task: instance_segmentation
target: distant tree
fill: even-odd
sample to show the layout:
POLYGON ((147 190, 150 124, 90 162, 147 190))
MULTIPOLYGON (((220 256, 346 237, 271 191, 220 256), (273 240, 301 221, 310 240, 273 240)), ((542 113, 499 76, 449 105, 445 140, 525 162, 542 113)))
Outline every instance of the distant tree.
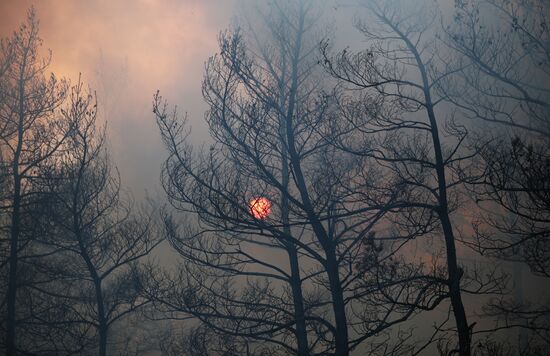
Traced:
POLYGON ((50 207, 40 217, 44 226, 40 249, 44 257, 29 262, 40 277, 40 284, 31 286, 35 296, 50 300, 48 308, 34 314, 28 323, 38 328, 58 328, 61 336, 52 340, 57 352, 69 352, 97 348, 99 355, 104 356, 109 348, 109 334, 113 325, 149 303, 142 295, 138 275, 144 271, 140 263, 160 241, 153 211, 139 211, 133 207, 133 201, 121 191, 120 180, 109 159, 105 138, 105 127, 98 124, 95 97, 83 89, 83 84, 79 81, 71 90, 63 114, 73 125, 64 144, 64 154, 57 159, 55 163, 41 170, 43 190, 48 195, 44 202, 50 207))
POLYGON ((41 59, 38 53, 41 43, 38 33, 38 22, 33 8, 28 13, 27 20, 11 38, 2 41, 0 65, 0 146, 2 169, 1 218, 2 226, 1 269, 6 270, 5 293, 2 305, 2 313, 7 316, 2 319, 2 327, 5 331, 5 354, 14 356, 18 345, 16 337, 17 326, 18 288, 23 282, 19 270, 19 261, 25 249, 33 239, 32 224, 29 220, 29 209, 36 193, 35 188, 36 172, 56 155, 66 138, 69 131, 70 124, 59 116, 58 108, 64 98, 66 87, 65 81, 58 81, 53 74, 48 77, 44 76, 51 58, 41 59))
POLYGON ((550 123, 547 117, 549 106, 548 82, 550 61, 550 30, 547 23, 550 12, 548 3, 543 0, 521 0, 517 1, 497 0, 483 0, 481 1, 457 1, 454 22, 446 28, 446 43, 462 63, 459 81, 446 90, 455 104, 460 107, 470 118, 480 120, 517 131, 529 133, 533 137, 550 136, 550 123), (483 16, 489 12, 495 15, 491 22, 483 16))
POLYGON ((546 18, 550 11, 548 4, 543 1, 520 1, 516 3, 495 0, 476 3, 459 3, 454 25, 448 28, 448 43, 468 65, 460 72, 462 80, 447 90, 455 104, 474 119, 482 120, 491 124, 496 133, 493 137, 484 137, 491 142, 483 156, 488 175, 480 182, 481 188, 479 200, 496 202, 510 218, 497 219, 488 217, 487 221, 496 229, 509 234, 511 239, 507 241, 480 235, 482 252, 510 253, 525 260, 537 274, 549 276, 548 261, 550 246, 546 240, 549 233, 550 202, 548 192, 549 156, 548 145, 550 138, 550 98, 548 85, 550 78, 550 30, 546 24, 546 18), (487 11, 494 11, 499 21, 495 24, 485 23, 480 16, 487 11), (513 251, 516 245, 522 251, 513 251), (458 95, 459 91, 466 94, 458 95))
MULTIPOLYGON (((550 277, 550 31, 550 3, 540 0, 484 0, 479 2, 457 1, 453 25, 446 27, 446 44, 456 54, 455 65, 462 68, 452 83, 446 83, 444 90, 455 105, 472 120, 486 123, 486 132, 478 137, 479 146, 484 145, 478 165, 480 171, 486 172, 481 179, 472 181, 472 192, 481 211, 474 223, 477 238, 470 246, 485 255, 527 264, 533 273, 546 278, 550 277), (492 13, 490 22, 486 15, 492 13)), ((487 313, 504 321, 498 329, 512 327, 533 331, 531 340, 522 346, 532 347, 519 351, 525 353, 538 353, 533 349, 541 340, 545 348, 550 344, 550 325, 548 321, 550 300, 544 298, 534 303, 507 297, 490 302, 487 313)))
POLYGON ((272 352, 268 346, 260 350, 251 348, 250 344, 241 338, 225 333, 216 333, 213 329, 203 325, 198 325, 187 328, 181 332, 176 332, 172 329, 159 340, 160 348, 164 355, 200 356, 205 355, 226 355, 230 356, 259 354, 267 356, 277 354, 272 352))

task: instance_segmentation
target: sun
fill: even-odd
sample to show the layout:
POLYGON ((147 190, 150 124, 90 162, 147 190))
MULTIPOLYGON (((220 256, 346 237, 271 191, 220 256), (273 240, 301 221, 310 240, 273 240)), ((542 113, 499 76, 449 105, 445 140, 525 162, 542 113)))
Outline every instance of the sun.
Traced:
POLYGON ((271 212, 272 204, 270 200, 264 197, 257 197, 250 200, 249 204, 249 208, 252 215, 257 219, 266 219, 271 212))

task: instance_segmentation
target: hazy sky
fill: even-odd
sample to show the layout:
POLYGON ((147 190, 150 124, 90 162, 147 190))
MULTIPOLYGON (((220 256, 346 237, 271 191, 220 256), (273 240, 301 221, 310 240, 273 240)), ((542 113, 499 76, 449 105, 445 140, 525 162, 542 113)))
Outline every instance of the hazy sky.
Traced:
MULTIPOLYGON (((80 72, 84 81, 97 91, 102 118, 107 120, 111 149, 115 163, 120 169, 123 185, 130 188, 137 198, 143 197, 146 190, 153 197, 163 198, 159 185, 160 168, 166 156, 152 112, 152 97, 157 88, 172 103, 186 111, 193 130, 192 141, 199 143, 207 137, 203 118, 206 107, 201 96, 201 85, 205 61, 217 51, 217 34, 229 26, 243 1, 250 3, 264 0, 0 0, 0 37, 8 37, 25 19, 27 10, 34 4, 40 23, 40 34, 44 42, 44 48, 53 50, 51 70, 57 75, 76 81, 80 72)), ((339 46, 344 47, 358 35, 351 27, 353 9, 344 14, 330 7, 328 17, 336 16, 334 29, 339 31, 339 46)), ((436 0, 448 14, 454 0, 436 0)), ((333 4, 333 0, 324 3, 333 4)))
MULTIPOLYGON (((114 160, 121 172, 123 184, 128 187, 140 198, 147 189, 152 196, 158 194, 160 167, 166 155, 151 110, 152 95, 158 88, 171 104, 176 104, 187 114, 193 130, 192 140, 199 144, 207 135, 203 118, 206 107, 202 99, 201 90, 204 62, 217 51, 217 37, 219 32, 230 26, 238 9, 248 9, 264 0, 35 0, 0 0, 0 36, 9 36, 25 19, 27 10, 34 4, 40 23, 40 34, 44 42, 44 49, 51 49, 53 53, 51 69, 55 74, 75 81, 81 72, 83 81, 97 91, 101 115, 108 121, 108 131, 114 160)), ((334 10, 335 0, 317 0, 320 7, 325 3, 331 31, 338 31, 339 47, 346 47, 358 33, 351 26, 352 19, 357 13, 349 9, 334 10)), ((362 44, 360 39, 355 44, 362 44)))
POLYGON ((40 34, 44 42, 44 48, 53 50, 51 70, 57 75, 76 80, 81 72, 84 81, 98 92, 100 109, 108 121, 109 136, 115 162, 121 171, 124 185, 130 186, 136 195, 142 196, 145 189, 152 191, 158 186, 160 166, 165 156, 151 110, 152 95, 158 89, 173 103, 177 103, 188 113, 194 129, 199 137, 204 135, 203 115, 205 108, 201 98, 201 84, 204 60, 216 52, 217 34, 231 23, 235 5, 234 0, 95 0, 0 0, 0 33, 2 37, 8 36, 24 21, 27 9, 34 3, 40 22, 40 34))

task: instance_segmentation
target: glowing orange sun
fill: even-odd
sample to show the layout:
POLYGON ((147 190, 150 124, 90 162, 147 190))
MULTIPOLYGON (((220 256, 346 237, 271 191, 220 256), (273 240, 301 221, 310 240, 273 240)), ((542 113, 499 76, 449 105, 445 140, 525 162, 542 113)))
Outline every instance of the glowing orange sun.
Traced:
POLYGON ((266 219, 271 212, 272 203, 266 198, 264 197, 257 197, 250 200, 249 204, 249 208, 252 215, 257 219, 266 219))

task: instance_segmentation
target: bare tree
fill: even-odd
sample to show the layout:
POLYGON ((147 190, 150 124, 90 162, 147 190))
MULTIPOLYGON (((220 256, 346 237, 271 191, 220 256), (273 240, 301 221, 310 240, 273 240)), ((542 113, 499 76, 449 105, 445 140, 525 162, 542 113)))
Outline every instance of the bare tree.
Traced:
MULTIPOLYGON (((477 237, 470 245, 480 253, 511 261, 526 263, 534 274, 548 278, 550 274, 550 243, 548 239, 550 235, 550 140, 550 95, 550 30, 547 22, 550 15, 550 7, 546 1, 524 0, 514 2, 499 0, 485 0, 478 2, 461 1, 456 4, 455 22, 446 28, 446 45, 456 53, 455 63, 460 62, 462 67, 452 85, 448 84, 443 88, 456 106, 471 119, 486 123, 486 131, 478 140, 485 146, 477 166, 487 174, 472 182, 472 191, 480 210, 479 218, 473 222, 477 237), (492 13, 493 21, 486 21, 485 13, 492 13)), ((535 347, 540 340, 545 346, 549 345, 548 300, 532 303, 507 297, 489 303, 488 314, 492 317, 498 316, 504 323, 497 329, 512 327, 533 331, 530 346, 535 347)), ((528 348, 519 352, 529 353, 528 348)))
MULTIPOLYGON (((261 46, 250 45, 239 31, 221 35, 220 52, 207 63, 203 92, 210 109, 206 116, 214 143, 207 152, 193 153, 184 119, 169 109, 158 93, 154 99, 154 109, 163 139, 170 155, 163 170, 164 186, 175 209, 198 215, 198 227, 194 228, 166 219, 168 238, 179 253, 185 257, 175 282, 155 285, 150 294, 170 310, 180 310, 194 315, 211 329, 253 341, 268 341, 281 351, 295 354, 330 353, 344 355, 412 315, 419 303, 376 303, 380 293, 402 295, 404 299, 429 298, 435 290, 418 282, 423 279, 405 268, 398 272, 402 283, 389 282, 390 264, 398 265, 398 259, 386 264, 384 258, 366 268, 360 264, 368 252, 372 258, 383 251, 365 248, 373 230, 389 209, 403 207, 400 189, 388 188, 374 182, 392 181, 393 176, 382 177, 365 157, 353 154, 332 145, 325 135, 340 118, 332 97, 322 92, 323 85, 314 56, 319 42, 306 35, 312 27, 310 17, 314 2, 305 1, 282 8, 281 3, 273 4, 276 16, 267 17, 272 40, 261 46), (272 205, 270 215, 256 217, 250 202, 259 197, 268 198, 272 205), (372 283, 382 284, 375 274, 385 280, 383 293, 362 277, 373 274, 372 283), (289 257, 285 266, 275 259, 281 252, 289 257), (372 301, 367 312, 359 312, 368 300, 372 301)), ((440 302, 436 298, 425 307, 432 308, 440 302)), ((388 248, 388 261, 396 250, 388 248)))
POLYGON ((78 82, 71 90, 68 104, 63 114, 73 125, 64 145, 64 154, 52 165, 41 170, 50 208, 42 217, 48 227, 40 240, 40 249, 45 256, 31 262, 42 278, 42 283, 30 287, 37 294, 50 299, 49 309, 35 315, 29 322, 47 328, 59 325, 65 328, 65 338, 69 333, 77 336, 71 344, 66 340, 62 341, 67 345, 74 345, 72 352, 97 347, 99 355, 105 356, 109 347, 109 335, 112 325, 135 312, 149 302, 142 297, 138 281, 143 270, 140 263, 160 241, 152 211, 138 211, 132 208, 133 202, 121 189, 120 180, 109 159, 105 139, 105 127, 97 124, 97 106, 94 96, 84 90, 82 82, 78 82), (51 310, 60 310, 57 316, 51 310))
POLYGON ((6 222, 9 231, 6 238, 2 237, 2 243, 8 245, 1 250, 9 252, 2 256, 1 267, 9 269, 5 298, 2 304, 8 314, 5 319, 6 337, 5 351, 7 355, 14 355, 16 351, 17 288, 19 284, 18 263, 20 255, 31 240, 27 233, 27 225, 23 224, 27 213, 27 202, 34 193, 33 186, 34 176, 37 170, 55 155, 67 136, 69 124, 58 115, 57 109, 63 100, 66 86, 65 81, 58 81, 53 74, 49 77, 45 76, 50 58, 41 59, 38 52, 41 42, 38 33, 38 22, 33 8, 28 14, 27 21, 10 39, 3 42, 2 51, 1 100, 0 118, 1 138, 0 147, 1 151, 5 192, 12 192, 9 196, 2 196, 2 220, 6 222))
MULTIPOLYGON (((469 272, 459 261, 457 250, 457 227, 452 218, 462 202, 461 196, 465 183, 477 177, 475 170, 470 169, 473 157, 479 155, 481 148, 466 146, 467 138, 471 135, 469 127, 458 120, 448 108, 446 95, 438 90, 440 84, 461 69, 448 66, 449 54, 440 50, 435 34, 439 13, 430 3, 419 6, 397 1, 360 1, 357 6, 366 10, 366 18, 356 20, 356 26, 367 41, 367 49, 356 53, 345 50, 335 56, 330 54, 328 43, 322 44, 323 63, 327 71, 339 81, 339 103, 345 120, 334 129, 338 134, 332 144, 356 155, 373 158, 381 166, 398 177, 397 184, 388 185, 388 189, 403 188, 403 208, 395 212, 392 224, 399 232, 395 235, 402 241, 402 246, 410 246, 411 238, 423 237, 429 239, 431 249, 437 249, 439 240, 443 242, 444 265, 433 260, 434 269, 419 269, 418 273, 423 275, 436 291, 433 307, 449 297, 458 337, 458 347, 452 346, 449 351, 465 355, 472 354, 472 324, 468 321, 462 293, 472 294, 500 292, 503 280, 494 269, 490 274, 495 281, 485 280, 473 266, 469 272), (352 94, 361 88, 360 95, 352 94)), ((414 301, 422 310, 424 300, 414 301)))
POLYGON ((448 28, 448 45, 462 56, 461 60, 470 64, 460 71, 460 83, 447 89, 454 103, 474 119, 487 121, 495 131, 495 135, 483 138, 491 143, 484 152, 482 164, 488 173, 483 181, 477 182, 483 190, 477 191, 479 200, 497 202, 511 218, 498 221, 488 216, 486 220, 496 229, 510 234, 512 238, 508 242, 493 240, 479 232, 486 245, 482 252, 494 251, 517 253, 512 251, 514 246, 522 246, 525 260, 536 273, 548 276, 547 257, 549 246, 544 242, 548 233, 548 210, 549 205, 547 181, 549 156, 548 152, 550 100, 548 89, 550 61, 548 39, 550 34, 545 21, 550 10, 544 1, 521 1, 515 4, 504 1, 484 1, 478 4, 458 4, 455 25, 448 28), (498 14, 498 22, 493 24, 482 21, 481 15, 488 10, 498 14), (456 95, 459 90, 467 95, 456 95))
MULTIPOLYGON (((288 189, 289 181, 289 167, 284 141, 281 141, 284 134, 283 113, 266 108, 266 103, 254 103, 250 102, 246 109, 251 120, 258 120, 257 115, 262 115, 271 122, 266 122, 267 126, 263 128, 258 127, 256 135, 266 135, 264 144, 258 140, 258 148, 251 148, 267 154, 265 162, 261 162, 264 166, 268 163, 269 169, 275 171, 273 178, 277 180, 277 184, 268 196, 272 201, 277 195, 283 227, 268 234, 263 241, 258 242, 259 246, 269 246, 274 249, 284 251, 288 256, 290 269, 289 273, 285 272, 279 277, 267 274, 263 277, 285 281, 291 289, 294 319, 296 320, 296 328, 295 332, 298 350, 297 354, 308 354, 309 350, 306 330, 300 272, 297 248, 292 241, 291 227, 288 222, 290 211, 288 198, 284 192, 288 189), (268 148, 278 141, 282 146, 268 148), (253 106, 258 106, 257 111, 253 106)), ((268 35, 274 43, 268 45, 260 42, 259 36, 252 39, 257 45, 258 52, 254 53, 267 69, 263 74, 271 87, 271 99, 275 101, 281 111, 288 101, 294 101, 295 97, 289 97, 291 70, 300 71, 300 78, 307 79, 309 69, 305 63, 311 62, 312 47, 305 50, 300 46, 300 42, 311 36, 311 26, 311 16, 312 6, 309 2, 306 6, 302 3, 298 5, 287 5, 288 14, 278 4, 272 7, 272 17, 267 14, 263 14, 267 24, 268 35), (289 47, 287 42, 292 43, 298 41, 298 44, 289 47), (298 60, 297 56, 304 57, 298 60)), ((234 90, 228 87, 224 88, 224 75, 228 74, 233 78, 229 79, 237 85, 238 78, 233 71, 237 63, 228 61, 248 60, 244 58, 229 58, 238 55, 244 55, 244 44, 239 32, 232 36, 222 37, 220 44, 222 53, 220 57, 212 59, 208 64, 207 73, 203 90, 207 99, 213 106, 211 123, 213 135, 217 136, 221 144, 231 148, 237 145, 250 145, 249 138, 244 137, 242 142, 232 142, 228 132, 224 132, 221 126, 219 130, 215 127, 223 124, 217 116, 218 96, 220 90, 234 90)), ((265 192, 266 187, 258 186, 258 182, 254 182, 257 172, 245 173, 250 176, 242 177, 235 164, 246 164, 249 170, 256 170, 250 165, 252 157, 235 158, 246 161, 233 163, 224 167, 225 172, 220 174, 228 175, 235 170, 237 175, 234 179, 246 179, 250 187, 243 186, 235 189, 251 188, 257 185, 256 192, 250 190, 241 196, 237 196, 242 192, 227 192, 237 195, 230 204, 250 218, 250 201, 255 195, 262 196, 265 192)), ((155 102, 155 111, 160 119, 159 123, 167 144, 170 149, 177 158, 183 148, 174 146, 174 137, 181 133, 176 131, 177 117, 167 117, 158 96, 155 102)), ((240 262, 243 266, 247 264, 255 264, 268 266, 267 262, 257 260, 246 252, 243 247, 242 255, 246 258, 240 262)), ((209 170, 217 176, 220 168, 211 167, 205 161, 205 169, 209 170)), ((260 221, 243 221, 252 227, 264 224, 260 221)), ((272 266, 277 275, 284 271, 280 267, 272 266)), ((196 251, 204 250, 211 251, 205 246, 195 246, 196 251)), ((200 190, 201 194, 209 194, 205 187, 200 190)), ((238 182, 231 183, 237 186, 244 183, 238 182)), ((231 153, 224 153, 220 151, 220 155, 226 155, 231 153)), ((249 126, 252 122, 243 122, 249 126)), ((248 239, 244 239, 243 243, 248 243, 248 239)), ((171 172, 166 170, 167 174, 171 176, 171 172)), ((235 238, 230 235, 230 240, 235 238)), ((234 122, 238 125, 242 122, 234 122)), ((251 290, 256 287, 250 286, 251 290)), ((253 68, 242 68, 248 70, 253 68)), ((197 196, 197 200, 202 198, 197 196)))
POLYGON ((534 137, 550 135, 549 123, 547 117, 549 108, 548 87, 550 52, 548 43, 550 36, 547 20, 550 12, 547 1, 531 0, 522 0, 515 2, 500 0, 484 0, 478 2, 458 1, 453 23, 446 28, 446 43, 463 63, 459 82, 447 89, 450 97, 470 118, 484 121, 504 127, 529 133, 534 137), (490 12, 496 16, 492 21, 484 20, 483 15, 490 12))

